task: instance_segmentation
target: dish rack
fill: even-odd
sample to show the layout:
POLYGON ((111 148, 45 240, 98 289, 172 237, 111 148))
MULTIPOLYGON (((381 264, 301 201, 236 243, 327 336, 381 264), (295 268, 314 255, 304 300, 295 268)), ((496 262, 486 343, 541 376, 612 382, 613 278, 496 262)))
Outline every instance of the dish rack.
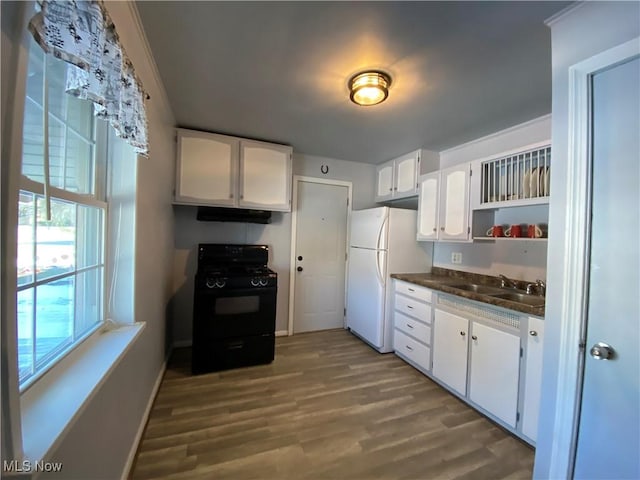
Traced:
POLYGON ((481 163, 481 204, 489 204, 548 197, 550 193, 551 153, 551 146, 546 146, 481 163))

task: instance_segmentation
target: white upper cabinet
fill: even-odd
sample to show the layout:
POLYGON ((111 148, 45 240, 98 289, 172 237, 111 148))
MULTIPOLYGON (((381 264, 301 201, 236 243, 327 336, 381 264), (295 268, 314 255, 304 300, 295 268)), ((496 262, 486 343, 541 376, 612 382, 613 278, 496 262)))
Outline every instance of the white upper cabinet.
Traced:
POLYGON ((237 160, 239 148, 239 140, 229 136, 179 129, 178 136, 175 199, 177 203, 204 205, 235 206, 237 197, 237 160))
POLYGON ((416 151, 394 160, 395 164, 394 169, 395 176, 394 187, 394 194, 395 198, 417 195, 417 178, 419 173, 420 151, 416 151))
POLYGON ((422 164, 426 162, 426 170, 431 171, 438 168, 439 156, 436 152, 433 152, 422 149, 414 151, 380 165, 376 168, 376 202, 381 202, 415 196, 418 195, 418 177, 420 174, 422 164))
POLYGON ((439 190, 440 176, 440 172, 435 172, 421 176, 419 182, 419 196, 418 213, 417 240, 437 240, 438 236, 439 190))
POLYGON ((394 165, 393 160, 377 167, 376 170, 376 201, 378 202, 393 199, 394 179, 394 165))
POLYGON ((419 204, 417 234, 417 240, 436 241, 470 241, 471 224, 469 212, 469 181, 471 173, 470 164, 464 164, 429 174, 421 176, 419 180, 419 204))
POLYGON ((247 208, 259 208, 280 211, 290 211, 292 167, 291 161, 292 151, 291 147, 241 139, 240 146, 240 191, 239 206, 247 208))
POLYGON ((441 171, 440 219, 440 225, 439 240, 461 240, 466 241, 470 239, 469 211, 469 190, 470 168, 470 164, 466 164, 453 167, 441 171))
POLYGON ((177 129, 178 139, 176 173, 175 202, 181 204, 262 209, 276 211, 290 211, 291 207, 292 155, 292 147, 249 140, 229 136, 183 129, 177 129))

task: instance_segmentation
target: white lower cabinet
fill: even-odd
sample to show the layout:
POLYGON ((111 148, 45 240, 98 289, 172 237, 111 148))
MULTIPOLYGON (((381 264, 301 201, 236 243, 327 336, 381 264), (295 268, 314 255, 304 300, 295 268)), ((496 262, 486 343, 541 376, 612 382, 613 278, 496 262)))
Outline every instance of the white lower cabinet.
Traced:
POLYGON ((462 396, 466 395, 468 336, 469 322, 466 318, 435 308, 434 319, 433 350, 433 376, 444 383, 462 396))
POLYGON ((541 384, 544 324, 543 319, 432 291, 410 283, 396 280, 394 315, 394 348, 398 356, 412 364, 475 407, 533 445, 536 441, 541 384))
POLYGON ((519 369, 520 365, 520 337, 476 322, 472 322, 470 348, 469 399, 515 429, 517 418, 519 369))
POLYGON ((393 343, 395 353, 401 358, 409 362, 421 370, 427 372, 431 370, 431 345, 432 337, 431 333, 432 317, 431 301, 433 293, 429 289, 398 280, 395 283, 394 308, 394 332, 393 343))
POLYGON ((543 350, 544 328, 544 320, 536 317, 528 317, 526 344, 525 375, 522 414, 522 433, 535 442, 537 438, 539 408, 541 391, 543 350))

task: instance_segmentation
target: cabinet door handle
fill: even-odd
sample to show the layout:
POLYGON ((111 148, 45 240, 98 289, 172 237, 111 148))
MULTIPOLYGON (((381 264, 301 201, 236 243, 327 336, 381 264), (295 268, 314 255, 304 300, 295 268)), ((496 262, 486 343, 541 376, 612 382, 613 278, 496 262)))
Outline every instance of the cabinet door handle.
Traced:
POLYGON ((407 308, 412 310, 413 308, 413 306, 409 305, 407 305, 407 308))
POLYGON ((433 230, 433 232, 437 232, 437 228, 434 227, 433 230))
POLYGON ((234 196, 232 195, 234 194, 230 194, 229 197, 231 199, 233 199, 234 196))
POLYGON ((395 188, 392 190, 397 191, 398 190, 397 187, 393 187, 395 188))
POLYGON ((393 190, 393 188, 389 188, 389 191, 392 192, 393 190))
POLYGON ((460 331, 460 335, 463 336, 467 335, 466 334, 466 332, 462 331, 460 331))
POLYGON ((413 351, 413 348, 408 345, 406 345, 406 348, 411 351, 413 351))
POLYGON ((439 228, 442 230, 440 231, 444 231, 445 228, 443 227, 439 228))
POLYGON ((473 340, 477 340, 477 336, 473 335, 472 338, 473 340))
POLYGON ((241 194, 239 198, 242 199, 245 197, 242 195, 241 194))
POLYGON ((533 331, 529 331, 530 336, 536 336, 538 335, 537 331, 531 330, 533 331))
POLYGON ((406 326, 411 329, 414 329, 414 325, 413 327, 412 325, 407 323, 406 326))
POLYGON ((408 288, 408 291, 413 292, 414 292, 416 291, 412 288, 408 288))

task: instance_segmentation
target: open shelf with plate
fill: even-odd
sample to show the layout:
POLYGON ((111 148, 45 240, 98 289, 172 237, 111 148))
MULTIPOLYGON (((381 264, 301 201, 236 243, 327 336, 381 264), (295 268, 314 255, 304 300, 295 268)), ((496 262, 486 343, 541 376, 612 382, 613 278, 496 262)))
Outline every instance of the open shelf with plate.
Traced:
POLYGON ((550 145, 545 145, 480 163, 480 180, 479 203, 475 204, 475 209, 499 208, 507 206, 535 205, 548 203, 550 193, 551 151, 550 145))

